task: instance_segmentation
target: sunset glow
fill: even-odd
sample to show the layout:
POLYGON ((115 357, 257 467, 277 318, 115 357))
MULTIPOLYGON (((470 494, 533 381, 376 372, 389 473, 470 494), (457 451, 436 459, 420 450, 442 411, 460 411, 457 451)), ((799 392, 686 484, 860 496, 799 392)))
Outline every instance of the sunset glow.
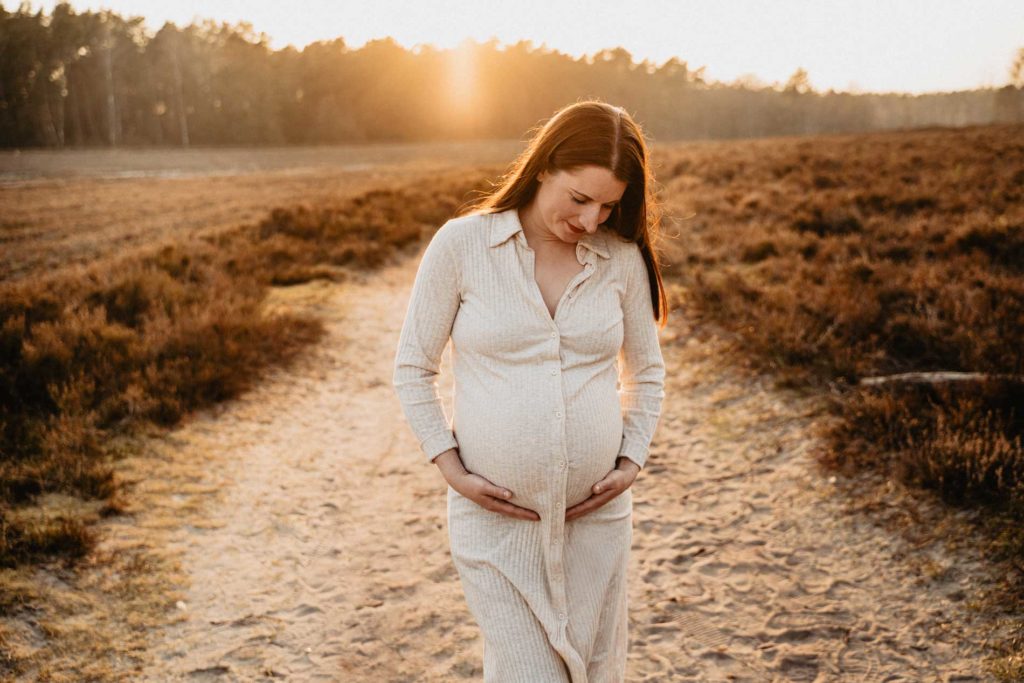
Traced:
MULTIPOLYGON (((247 21, 269 37, 273 48, 341 37, 354 49, 371 40, 388 36, 410 49, 422 43, 452 49, 468 38, 481 42, 494 38, 507 45, 525 40, 578 57, 622 45, 637 60, 660 64, 674 55, 694 68, 705 66, 708 79, 730 82, 741 77, 761 83, 784 82, 798 68, 805 68, 815 89, 916 93, 1003 86, 1015 51, 1024 44, 1024 4, 1016 0, 980 0, 970 3, 872 0, 818 3, 801 0, 777 0, 772 3, 652 0, 640 3, 584 2, 525 0, 517 3, 444 1, 424 3, 380 0, 371 11, 364 2, 312 0, 299 6, 269 0, 165 3, 154 0, 109 0, 72 3, 79 10, 107 7, 125 15, 142 15, 153 32, 166 20, 182 25, 204 18, 233 23, 247 21)), ((53 1, 32 5, 52 9, 53 1)))
POLYGON ((456 111, 465 111, 469 109, 477 92, 476 59, 475 55, 470 44, 464 44, 458 48, 451 51, 448 55, 448 73, 449 79, 445 89, 452 101, 452 105, 456 111))

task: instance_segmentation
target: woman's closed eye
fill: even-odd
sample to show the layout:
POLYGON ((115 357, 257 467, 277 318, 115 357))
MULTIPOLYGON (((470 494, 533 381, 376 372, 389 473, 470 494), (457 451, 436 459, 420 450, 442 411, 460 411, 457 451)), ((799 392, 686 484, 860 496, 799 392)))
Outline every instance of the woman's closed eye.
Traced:
MULTIPOLYGON (((573 201, 578 204, 586 204, 589 200, 580 198, 570 195, 573 201)), ((615 205, 605 205, 601 208, 608 209, 613 209, 615 205)))

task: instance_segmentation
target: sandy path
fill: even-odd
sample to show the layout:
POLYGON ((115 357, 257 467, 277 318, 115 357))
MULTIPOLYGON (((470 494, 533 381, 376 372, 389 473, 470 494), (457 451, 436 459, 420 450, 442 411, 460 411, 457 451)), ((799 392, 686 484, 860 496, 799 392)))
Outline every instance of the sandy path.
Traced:
MULTIPOLYGON (((467 609, 448 553, 443 479, 420 455, 390 385, 392 358, 416 265, 415 258, 357 283, 292 290, 290 304, 316 309, 327 320, 328 338, 292 371, 278 373, 239 400, 201 416, 157 444, 162 458, 200 464, 187 484, 140 477, 139 492, 150 500, 134 517, 109 522, 105 551, 155 533, 180 559, 182 582, 176 622, 153 634, 149 665, 138 680, 244 680, 417 681, 481 680, 482 642, 467 609)), ((818 473, 811 460, 808 430, 818 412, 813 401, 772 389, 721 364, 715 342, 690 338, 678 323, 664 339, 671 383, 652 458, 635 485, 635 537, 631 568, 631 681, 981 681, 977 617, 969 608, 983 570, 934 542, 925 545, 873 523, 880 509, 917 505, 896 490, 854 496, 818 473)))

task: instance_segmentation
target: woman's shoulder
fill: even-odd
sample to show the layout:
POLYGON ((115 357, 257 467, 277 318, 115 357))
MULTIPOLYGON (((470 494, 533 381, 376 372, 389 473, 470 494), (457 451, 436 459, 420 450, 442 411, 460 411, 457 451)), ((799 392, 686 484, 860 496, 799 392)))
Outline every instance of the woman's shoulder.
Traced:
POLYGON ((624 237, 612 230, 607 230, 607 236, 606 243, 611 261, 625 272, 627 272, 632 268, 636 267, 637 262, 643 262, 643 256, 641 252, 640 247, 636 242, 624 237))
POLYGON ((476 242, 486 241, 488 231, 494 214, 476 213, 471 213, 450 218, 437 230, 432 239, 449 247, 463 252, 474 247, 476 242))

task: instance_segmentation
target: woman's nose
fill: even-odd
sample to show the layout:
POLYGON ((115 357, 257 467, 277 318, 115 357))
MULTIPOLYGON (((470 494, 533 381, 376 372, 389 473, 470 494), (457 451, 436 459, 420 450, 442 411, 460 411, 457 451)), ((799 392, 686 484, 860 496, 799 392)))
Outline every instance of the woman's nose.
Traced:
POLYGON ((600 206, 596 206, 592 207, 585 207, 581 213, 580 222, 583 227, 590 232, 596 230, 598 223, 600 210, 600 206))

